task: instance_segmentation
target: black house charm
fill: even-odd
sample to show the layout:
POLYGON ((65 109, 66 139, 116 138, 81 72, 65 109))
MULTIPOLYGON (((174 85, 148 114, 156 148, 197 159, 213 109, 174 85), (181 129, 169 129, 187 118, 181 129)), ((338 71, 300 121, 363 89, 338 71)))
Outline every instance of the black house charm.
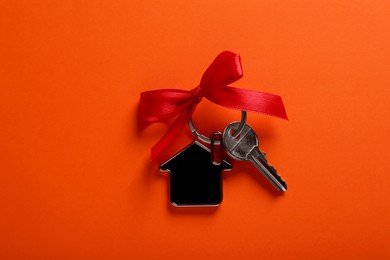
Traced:
POLYGON ((222 200, 222 172, 231 169, 231 164, 225 161, 218 165, 212 163, 210 150, 198 142, 195 141, 160 166, 160 171, 165 171, 170 173, 170 197, 171 203, 175 206, 218 206, 222 200))

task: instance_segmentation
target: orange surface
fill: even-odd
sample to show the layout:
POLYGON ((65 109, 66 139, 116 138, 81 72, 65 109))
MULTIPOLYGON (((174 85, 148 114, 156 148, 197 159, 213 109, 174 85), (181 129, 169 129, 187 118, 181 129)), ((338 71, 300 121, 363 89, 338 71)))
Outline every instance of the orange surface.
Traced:
MULTIPOLYGON (((362 0, 330 1, 147 1, 0 1, 0 259, 390 259, 390 226, 389 188, 390 174, 390 87, 390 2, 362 0), (235 86, 282 95, 290 121, 286 121, 250 113, 248 121, 260 137, 261 147, 289 185, 288 193, 277 197, 251 165, 234 162, 234 170, 224 175, 224 202, 217 209, 178 209, 170 207, 168 201, 168 175, 159 172, 157 164, 149 162, 150 148, 168 128, 168 124, 155 124, 142 129, 137 124, 137 109, 140 92, 160 88, 194 88, 209 63, 223 50, 238 51, 242 57, 244 76, 235 86)), ((203 134, 223 129, 226 124, 239 118, 239 113, 203 100, 193 118, 203 134)), ((168 151, 172 154, 192 141, 187 130, 168 151)))

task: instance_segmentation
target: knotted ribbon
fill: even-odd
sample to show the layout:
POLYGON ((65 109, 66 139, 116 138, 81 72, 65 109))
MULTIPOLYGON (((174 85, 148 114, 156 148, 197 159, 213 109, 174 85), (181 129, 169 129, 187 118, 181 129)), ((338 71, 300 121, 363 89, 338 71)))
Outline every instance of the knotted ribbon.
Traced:
POLYGON ((178 116, 163 137, 152 147, 151 154, 151 159, 155 160, 158 156, 178 135, 189 121, 197 105, 204 97, 212 102, 222 106, 239 110, 243 110, 266 114, 272 116, 287 119, 287 117, 281 97, 277 95, 251 90, 235 88, 228 85, 242 78, 243 73, 239 54, 229 51, 224 51, 218 55, 212 63, 204 73, 198 86, 190 91, 175 89, 164 89, 142 92, 140 99, 140 118, 145 122, 154 122, 161 121, 178 116))

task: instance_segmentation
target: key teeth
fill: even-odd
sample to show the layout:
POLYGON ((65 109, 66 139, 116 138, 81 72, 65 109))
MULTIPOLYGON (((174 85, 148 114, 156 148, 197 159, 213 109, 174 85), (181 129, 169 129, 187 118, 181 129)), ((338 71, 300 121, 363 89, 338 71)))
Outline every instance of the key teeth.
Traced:
POLYGON ((266 157, 266 153, 265 153, 261 151, 259 152, 263 155, 263 159, 267 164, 268 162, 266 157))
POLYGON ((271 165, 268 166, 273 170, 274 170, 275 174, 285 183, 286 183, 284 179, 280 176, 275 168, 271 165))

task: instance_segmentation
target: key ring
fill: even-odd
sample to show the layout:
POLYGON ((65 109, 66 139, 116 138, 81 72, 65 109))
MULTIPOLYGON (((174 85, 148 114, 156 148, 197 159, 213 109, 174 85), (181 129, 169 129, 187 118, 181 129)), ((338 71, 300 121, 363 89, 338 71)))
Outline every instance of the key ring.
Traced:
MULTIPOLYGON (((191 118, 189 122, 189 124, 188 122, 191 131, 194 135, 197 138, 203 142, 209 144, 211 144, 211 139, 201 134, 197 131, 193 122, 191 118)), ((235 138, 238 137, 242 131, 245 125, 247 116, 247 112, 245 111, 241 111, 241 119, 240 124, 235 133, 232 135, 234 139, 235 138)), ((221 141, 215 140, 214 143, 218 145, 221 144, 221 141)))

